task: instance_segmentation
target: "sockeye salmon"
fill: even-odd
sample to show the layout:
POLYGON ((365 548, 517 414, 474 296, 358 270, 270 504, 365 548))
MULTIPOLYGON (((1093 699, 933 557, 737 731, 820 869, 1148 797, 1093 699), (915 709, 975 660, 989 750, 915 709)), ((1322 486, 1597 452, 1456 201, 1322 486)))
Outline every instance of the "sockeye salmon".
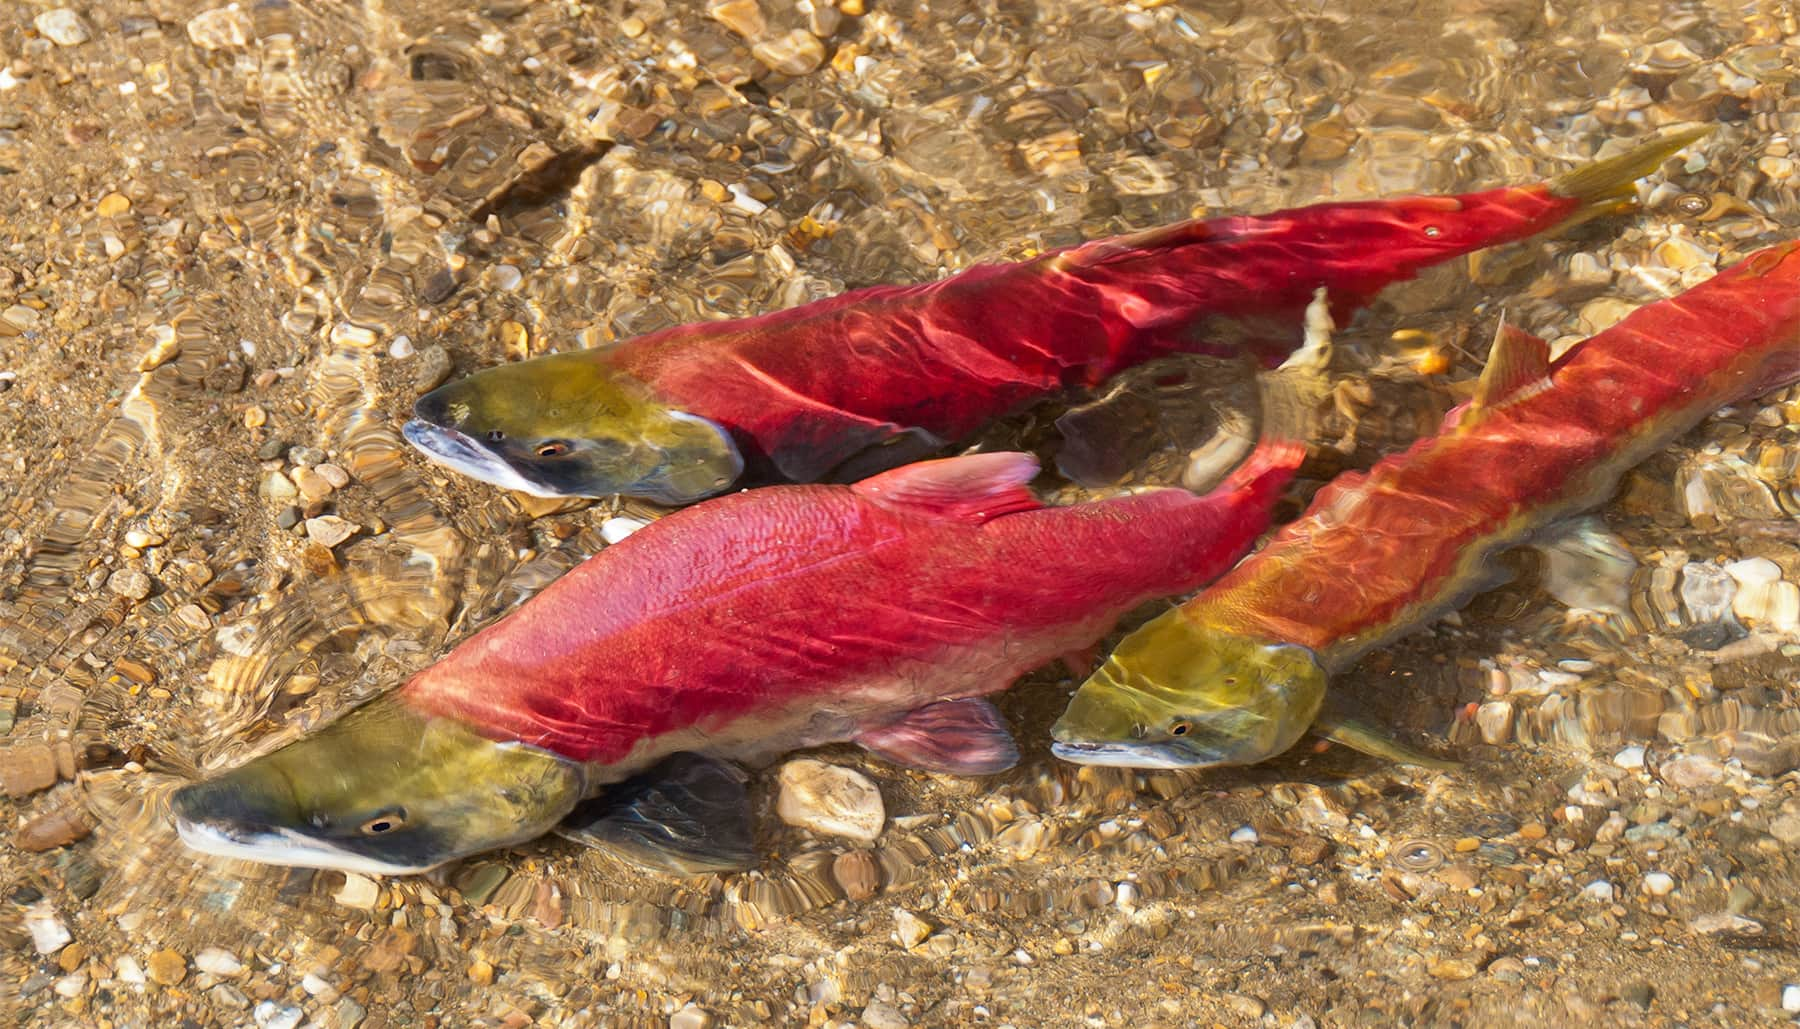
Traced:
POLYGON ((1049 252, 1022 263, 977 266, 928 285, 871 287, 760 317, 678 326, 596 350, 552 355, 482 371, 420 397, 404 435, 431 459, 486 482, 542 496, 632 495, 682 505, 739 485, 850 480, 932 454, 1034 399, 1072 388, 1091 388, 1130 366, 1173 353, 1255 354, 1271 365, 1300 343, 1303 311, 1316 289, 1327 289, 1339 324, 1385 287, 1453 257, 1524 238, 1629 201, 1635 181, 1706 130, 1667 131, 1627 151, 1536 185, 1464 194, 1322 204, 1264 215, 1196 220, 1049 252))
POLYGON ((1471 401, 1450 413, 1441 432, 1376 465, 1368 474, 1343 475, 1318 493, 1304 516, 1281 530, 1268 545, 1194 598, 1129 635, 1078 691, 1053 730, 1055 754, 1072 761, 1144 768, 1252 763, 1286 750, 1318 718, 1328 679, 1367 653, 1457 607, 1486 584, 1484 573, 1494 555, 1560 520, 1605 501, 1625 472, 1718 410, 1800 380, 1800 241, 1764 249, 1681 295, 1642 307, 1617 325, 1577 344, 1552 363, 1543 340, 1503 327, 1471 401))
POLYGON ((1092 646, 1134 605, 1193 589, 1237 561, 1267 524, 1272 506, 1305 452, 1302 445, 1271 437, 1217 491, 1204 497, 1169 488, 1061 508, 1042 506, 1026 488, 1038 465, 1025 453, 988 453, 910 465, 849 485, 798 485, 746 491, 669 515, 587 561, 395 691, 360 707, 314 734, 174 795, 180 835, 200 851, 285 864, 402 874, 544 834, 592 797, 560 831, 649 865, 686 872, 744 866, 754 855, 743 779, 720 759, 757 763, 794 748, 848 740, 904 765, 959 774, 991 773, 1012 765, 1017 751, 999 715, 982 697, 1048 660, 1092 646))

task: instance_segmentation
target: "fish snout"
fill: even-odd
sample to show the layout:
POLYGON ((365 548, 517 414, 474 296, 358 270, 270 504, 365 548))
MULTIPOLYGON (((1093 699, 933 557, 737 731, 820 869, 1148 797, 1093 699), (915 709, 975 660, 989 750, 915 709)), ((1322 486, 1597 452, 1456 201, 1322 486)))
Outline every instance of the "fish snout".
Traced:
POLYGON ((291 792, 276 782, 251 782, 238 775, 229 774, 217 778, 180 787, 171 798, 171 806, 178 828, 186 838, 199 831, 235 843, 247 843, 287 827, 298 815, 297 803, 291 792))

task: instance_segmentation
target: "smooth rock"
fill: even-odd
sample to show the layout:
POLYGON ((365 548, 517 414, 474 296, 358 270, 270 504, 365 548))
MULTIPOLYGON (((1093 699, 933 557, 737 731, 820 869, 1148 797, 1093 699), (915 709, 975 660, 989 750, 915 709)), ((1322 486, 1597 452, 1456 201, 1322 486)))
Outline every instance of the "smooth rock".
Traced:
POLYGON ((879 1000, 872 1000, 864 1008, 860 1017, 861 1022, 865 1029, 908 1029, 910 1022, 900 1010, 879 1000))
POLYGON ((1229 837, 1230 842, 1237 844, 1248 844, 1253 845, 1259 842, 1260 836, 1252 826, 1242 826, 1232 832, 1229 837))
POLYGON ((1612 763, 1620 768, 1631 769, 1642 769, 1645 764, 1645 748, 1640 745, 1629 745, 1617 752, 1612 759, 1612 763))
POLYGON ((869 841, 879 836, 885 823, 885 809, 879 790, 867 777, 858 772, 813 759, 791 760, 780 769, 777 814, 786 823, 821 833, 869 841))
POLYGON ((1683 789, 1691 789, 1720 782, 1724 777, 1724 769, 1716 760, 1699 755, 1683 755, 1664 762, 1658 771, 1664 781, 1683 789))
POLYGON ((669 1022, 670 1029, 709 1029, 713 1024, 713 1018, 709 1012, 693 1004, 689 1003, 670 1017, 669 1022))
POLYGON ((894 938, 906 949, 910 950, 915 948, 932 934, 935 927, 907 909, 895 908, 893 913, 895 923, 894 938))
POLYGON ((605 519, 601 524, 600 531, 603 540, 609 545, 616 544, 649 524, 641 519, 623 516, 616 516, 605 519))
POLYGON ((192 42, 202 49, 211 50, 245 47, 255 31, 248 10, 236 4, 231 5, 202 12, 189 20, 187 24, 187 32, 192 42))
POLYGON ((87 42, 92 36, 80 15, 68 8, 56 8, 36 15, 33 22, 39 34, 60 46, 71 47, 87 42))
POLYGON ((108 578, 107 587, 114 593, 133 600, 142 600, 150 595, 152 588, 152 581, 148 575, 141 570, 130 568, 124 568, 113 572, 108 578))
POLYGON ((334 896, 336 902, 347 907, 362 909, 372 908, 379 897, 380 891, 378 886, 371 878, 355 873, 346 873, 344 884, 334 896))
POLYGON ((1800 984, 1786 984, 1782 989, 1780 1003, 1782 1010, 1791 1013, 1800 1013, 1800 984))
POLYGON ((1513 709, 1511 703, 1501 700, 1484 702, 1477 709, 1474 720, 1484 742, 1491 745, 1505 744, 1510 737, 1513 718, 1513 709))
POLYGON ((1675 881, 1672 876, 1660 871, 1653 871, 1643 876, 1642 887, 1644 892, 1653 897, 1662 897, 1667 895, 1675 889, 1675 881))
POLYGON ((306 519, 305 530, 308 537, 315 542, 327 548, 335 547, 357 533, 360 528, 357 524, 336 516, 327 515, 306 519))
POLYGON ((31 904, 25 915, 25 927, 32 941, 33 949, 39 954, 55 953, 72 942, 72 935, 58 914, 52 902, 44 898, 31 904))
POLYGON ((196 969, 218 976, 227 977, 236 975, 243 967, 241 961, 230 952, 218 947, 207 947, 196 953, 193 963, 196 969))
POLYGON ((178 952, 172 949, 161 949, 148 956, 148 975, 151 980, 161 985, 170 986, 180 983, 187 976, 187 964, 185 958, 178 952))
POLYGON ((1602 903, 1611 903, 1615 897, 1616 891, 1614 886, 1611 882, 1604 880, 1596 880, 1583 887, 1582 894, 1584 898, 1602 903))

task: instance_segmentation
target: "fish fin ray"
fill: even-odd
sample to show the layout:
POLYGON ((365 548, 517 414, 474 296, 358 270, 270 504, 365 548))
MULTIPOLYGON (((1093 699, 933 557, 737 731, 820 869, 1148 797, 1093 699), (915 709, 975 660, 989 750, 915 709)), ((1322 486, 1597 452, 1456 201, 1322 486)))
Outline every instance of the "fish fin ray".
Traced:
POLYGON ((554 830, 560 837, 610 853, 626 862, 648 870, 682 876, 749 869, 756 865, 751 807, 744 776, 736 767, 720 759, 678 752, 637 776, 606 788, 602 795, 582 803, 554 830))
POLYGON ((924 771, 965 776, 991 774, 1011 768, 1019 758, 1017 746, 1001 714, 987 701, 980 698, 966 698, 958 700, 936 702, 915 710, 893 723, 857 734, 853 741, 867 750, 891 762, 924 771))
POLYGON ((959 521, 981 523, 1009 513, 1038 509, 1044 506, 1025 486, 1038 473, 1038 462, 1033 455, 1015 452, 997 452, 968 455, 912 464, 859 481, 852 488, 871 500, 892 509, 916 512, 959 521))
POLYGON ((1603 214, 1629 204, 1635 196, 1635 181, 1656 171, 1666 158, 1712 132, 1710 125, 1665 131, 1614 156, 1590 162, 1555 177, 1548 182, 1549 190, 1556 195, 1581 200, 1583 208, 1573 216, 1573 221, 1584 221, 1583 212, 1593 215, 1603 214))
POLYGON ((1543 339, 1502 320, 1499 325, 1484 368, 1478 380, 1467 410, 1469 415, 1496 408, 1539 392, 1550 385, 1550 345, 1543 339))
POLYGON ((1315 721, 1311 730, 1314 734, 1362 753, 1397 763, 1419 766, 1436 770, 1450 770, 1460 767, 1460 762, 1436 756, 1402 743, 1387 731, 1356 719, 1322 712, 1315 721))

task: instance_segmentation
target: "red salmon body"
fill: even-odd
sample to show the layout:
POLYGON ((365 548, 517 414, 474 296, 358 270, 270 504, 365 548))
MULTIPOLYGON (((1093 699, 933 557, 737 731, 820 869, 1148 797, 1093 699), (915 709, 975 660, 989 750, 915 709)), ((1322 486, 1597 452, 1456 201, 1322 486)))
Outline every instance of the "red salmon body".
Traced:
POLYGON ((1267 445, 1224 488, 1206 498, 1168 489, 1062 508, 1043 508, 1024 487, 1037 468, 1027 454, 984 454, 908 466, 849 486, 789 486, 738 493, 663 518, 571 571, 502 621, 472 637, 404 687, 399 698, 428 713, 452 716, 490 738, 526 742, 589 764, 594 782, 616 781, 670 753, 685 750, 758 761, 790 748, 878 733, 921 707, 1002 690, 1022 672, 1097 642, 1119 616, 1147 599, 1190 591, 1231 565, 1254 541, 1300 455, 1299 446, 1267 445))

